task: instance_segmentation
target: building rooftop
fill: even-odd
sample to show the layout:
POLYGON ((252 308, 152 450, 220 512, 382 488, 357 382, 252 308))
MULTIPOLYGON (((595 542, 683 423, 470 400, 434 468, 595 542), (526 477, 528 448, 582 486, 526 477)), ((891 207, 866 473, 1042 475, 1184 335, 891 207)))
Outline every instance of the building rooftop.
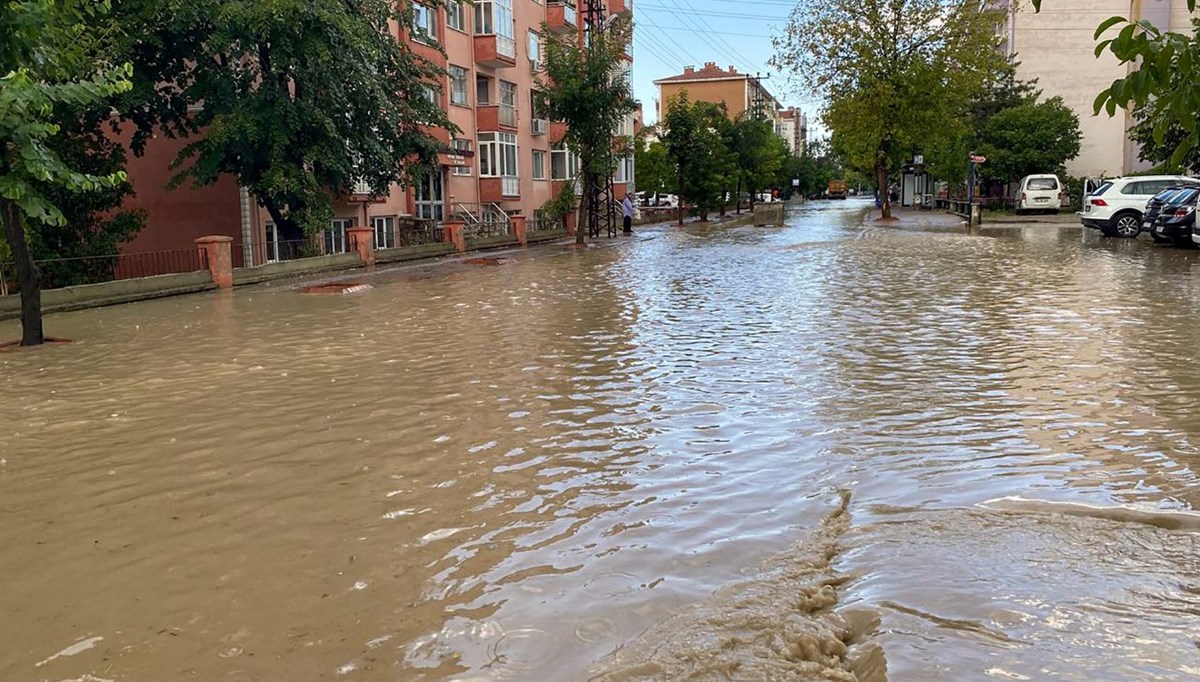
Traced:
POLYGON ((752 77, 748 74, 739 73, 735 67, 731 66, 726 70, 719 67, 713 62, 708 62, 699 70, 692 66, 687 66, 681 74, 653 81, 657 84, 711 80, 744 80, 752 77))

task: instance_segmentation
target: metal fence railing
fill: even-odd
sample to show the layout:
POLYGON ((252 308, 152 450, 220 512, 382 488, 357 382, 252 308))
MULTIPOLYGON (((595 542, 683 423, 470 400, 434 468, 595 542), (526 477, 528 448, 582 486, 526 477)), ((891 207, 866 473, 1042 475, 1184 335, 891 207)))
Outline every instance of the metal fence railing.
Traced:
MULTIPOLYGON (((202 270, 208 267, 203 255, 196 247, 187 249, 68 257, 35 260, 42 289, 51 289, 160 275, 185 273, 202 270)), ((0 290, 13 290, 12 284, 16 279, 16 268, 13 262, 0 262, 0 290)))
POLYGON ((566 227, 564 217, 562 216, 549 216, 537 212, 527 220, 527 234, 532 235, 540 233, 558 231, 564 231, 566 227))
POLYGON ((298 259, 322 255, 323 245, 319 240, 311 238, 296 240, 241 242, 235 242, 232 246, 232 261, 235 268, 259 266, 264 264, 298 259))
POLYGON ((439 221, 433 219, 411 218, 401 218, 397 223, 394 243, 397 248, 414 247, 445 242, 443 226, 439 221))

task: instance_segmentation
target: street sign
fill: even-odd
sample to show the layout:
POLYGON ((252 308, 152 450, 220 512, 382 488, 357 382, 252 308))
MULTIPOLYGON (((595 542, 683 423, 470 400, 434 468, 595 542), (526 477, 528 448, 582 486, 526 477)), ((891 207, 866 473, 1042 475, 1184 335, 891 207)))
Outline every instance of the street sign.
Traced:
POLYGON ((983 164, 987 160, 985 156, 977 155, 972 155, 970 158, 971 162, 978 164, 983 164))

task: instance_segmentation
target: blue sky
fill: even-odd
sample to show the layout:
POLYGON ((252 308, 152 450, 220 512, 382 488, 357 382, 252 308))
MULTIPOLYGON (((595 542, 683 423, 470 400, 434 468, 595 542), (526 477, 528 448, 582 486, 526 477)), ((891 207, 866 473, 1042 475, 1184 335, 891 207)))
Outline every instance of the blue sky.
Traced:
POLYGON ((809 115, 811 127, 815 122, 816 103, 788 88, 782 75, 772 70, 767 63, 773 53, 770 37, 782 28, 794 3, 787 0, 634 0, 635 41, 634 88, 636 96, 642 101, 647 122, 654 122, 657 90, 653 84, 654 80, 681 73, 685 65, 700 67, 706 62, 715 62, 723 68, 736 67, 740 72, 770 74, 764 84, 784 105, 801 107, 809 115))

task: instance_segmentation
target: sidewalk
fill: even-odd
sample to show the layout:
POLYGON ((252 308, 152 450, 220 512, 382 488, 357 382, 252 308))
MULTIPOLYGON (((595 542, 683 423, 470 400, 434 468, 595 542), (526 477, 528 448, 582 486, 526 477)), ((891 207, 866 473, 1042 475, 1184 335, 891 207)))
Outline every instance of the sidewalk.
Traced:
POLYGON ((965 221, 960 217, 956 215, 937 210, 922 210, 892 206, 892 213, 893 219, 889 221, 880 221, 881 210, 872 208, 864 213, 863 225, 869 227, 916 228, 924 229, 935 228, 957 228, 965 226, 965 221))

